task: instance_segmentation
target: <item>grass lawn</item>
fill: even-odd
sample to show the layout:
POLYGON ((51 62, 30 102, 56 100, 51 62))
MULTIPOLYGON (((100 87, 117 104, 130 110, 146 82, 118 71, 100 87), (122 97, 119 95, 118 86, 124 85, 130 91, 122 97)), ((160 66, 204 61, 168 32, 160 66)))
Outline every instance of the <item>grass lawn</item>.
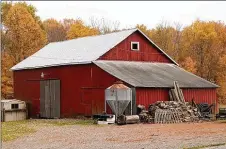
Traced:
POLYGON ((36 132, 37 131, 33 128, 28 126, 28 122, 26 121, 13 121, 11 122, 2 122, 2 140, 4 141, 8 141, 13 140, 21 136, 25 136, 24 135, 36 132))
POLYGON ((2 139, 5 143, 5 141, 10 141, 25 135, 33 133, 37 131, 38 127, 49 126, 57 126, 76 125, 91 125, 93 124, 93 120, 89 119, 85 120, 73 119, 33 119, 31 120, 16 121, 8 122, 2 122, 2 139))

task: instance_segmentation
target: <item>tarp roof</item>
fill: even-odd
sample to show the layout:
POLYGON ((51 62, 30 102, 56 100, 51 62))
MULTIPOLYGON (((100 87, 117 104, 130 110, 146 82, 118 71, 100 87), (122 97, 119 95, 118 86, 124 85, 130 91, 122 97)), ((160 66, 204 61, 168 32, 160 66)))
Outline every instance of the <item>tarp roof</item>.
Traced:
POLYGON ((129 29, 131 30, 126 30, 103 35, 83 37, 84 38, 79 38, 65 41, 57 42, 50 43, 41 49, 37 52, 16 65, 11 68, 11 70, 31 69, 38 68, 56 66, 64 65, 83 64, 90 63, 95 60, 96 60, 101 56, 107 52, 125 39, 130 35, 136 31, 138 31, 142 34, 156 47, 161 51, 170 59, 176 64, 178 64, 171 58, 162 50, 156 45, 143 33, 138 29, 129 29))
POLYGON ((180 87, 185 88, 215 88, 220 87, 208 81, 189 72, 188 72, 181 68, 173 64, 165 63, 160 63, 142 62, 120 61, 97 60, 97 61, 92 62, 102 69, 110 74, 123 81, 135 87, 154 87, 171 88, 173 87, 173 83, 174 81, 178 81, 180 87))

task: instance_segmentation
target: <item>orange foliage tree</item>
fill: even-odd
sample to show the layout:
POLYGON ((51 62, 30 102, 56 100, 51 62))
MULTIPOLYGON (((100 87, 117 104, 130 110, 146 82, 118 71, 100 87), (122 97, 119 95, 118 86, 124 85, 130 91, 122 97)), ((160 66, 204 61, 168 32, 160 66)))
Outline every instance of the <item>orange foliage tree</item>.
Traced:
POLYGON ((185 59, 181 64, 182 67, 186 70, 190 72, 195 74, 197 72, 196 63, 194 60, 193 61, 191 57, 186 57, 185 59))
MULTIPOLYGON (((2 45, 3 49, 2 54, 2 93, 3 97, 7 98, 9 94, 11 97, 12 89, 12 73, 10 70, 10 68, 35 52, 41 48, 46 44, 46 35, 45 31, 41 28, 39 23, 36 18, 32 15, 32 11, 28 11, 33 7, 27 5, 23 3, 16 3, 13 5, 11 5, 9 9, 2 9, 6 11, 4 13, 3 28, 1 31, 2 35, 2 39, 4 38, 2 45)), ((10 6, 6 4, 7 8, 10 6)))
POLYGON ((64 27, 61 23, 54 19, 48 19, 44 21, 43 24, 45 30, 47 34, 48 42, 53 42, 62 41, 66 39, 66 31, 64 27))
POLYGON ((82 20, 76 20, 76 22, 70 26, 70 28, 68 32, 67 33, 67 38, 69 39, 73 39, 75 38, 89 36, 96 35, 100 34, 99 30, 96 29, 89 26, 86 26, 82 20))
POLYGON ((217 65, 217 75, 216 79, 218 84, 220 87, 219 89, 218 87, 217 93, 218 91, 218 96, 220 103, 222 103, 226 104, 226 55, 222 55, 224 56, 221 56, 217 65))

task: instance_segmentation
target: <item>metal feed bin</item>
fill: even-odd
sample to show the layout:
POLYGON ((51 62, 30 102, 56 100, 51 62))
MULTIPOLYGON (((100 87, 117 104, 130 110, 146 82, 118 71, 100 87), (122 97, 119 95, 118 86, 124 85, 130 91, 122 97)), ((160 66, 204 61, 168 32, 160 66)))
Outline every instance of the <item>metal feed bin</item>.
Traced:
POLYGON ((13 99, 9 99, 11 100, 1 100, 1 115, 2 121, 13 121, 24 120, 27 118, 27 114, 26 103, 24 101, 13 99))
POLYGON ((131 88, 130 88, 126 86, 121 82, 120 83, 119 81, 114 84, 106 89, 105 92, 105 112, 106 110, 106 102, 109 105, 112 111, 116 116, 116 118, 121 115, 123 114, 123 113, 126 109, 129 104, 131 107, 130 115, 132 115, 132 92, 131 88))

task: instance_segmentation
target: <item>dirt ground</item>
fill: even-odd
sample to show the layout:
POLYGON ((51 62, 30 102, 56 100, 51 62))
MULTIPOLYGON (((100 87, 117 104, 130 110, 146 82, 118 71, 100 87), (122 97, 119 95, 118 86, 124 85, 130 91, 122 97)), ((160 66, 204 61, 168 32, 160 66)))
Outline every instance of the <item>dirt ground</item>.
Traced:
POLYGON ((115 125, 106 125, 102 126, 96 125, 80 125, 52 126, 45 126, 41 127, 34 133, 24 136, 12 141, 3 142, 3 149, 63 149, 107 149, 177 149, 182 149, 200 146, 207 145, 209 149, 226 149, 226 146, 221 144, 226 142, 226 123, 214 122, 206 122, 204 123, 176 124, 135 124, 119 126, 115 125), (209 147, 212 145, 217 145, 214 147, 209 147))

